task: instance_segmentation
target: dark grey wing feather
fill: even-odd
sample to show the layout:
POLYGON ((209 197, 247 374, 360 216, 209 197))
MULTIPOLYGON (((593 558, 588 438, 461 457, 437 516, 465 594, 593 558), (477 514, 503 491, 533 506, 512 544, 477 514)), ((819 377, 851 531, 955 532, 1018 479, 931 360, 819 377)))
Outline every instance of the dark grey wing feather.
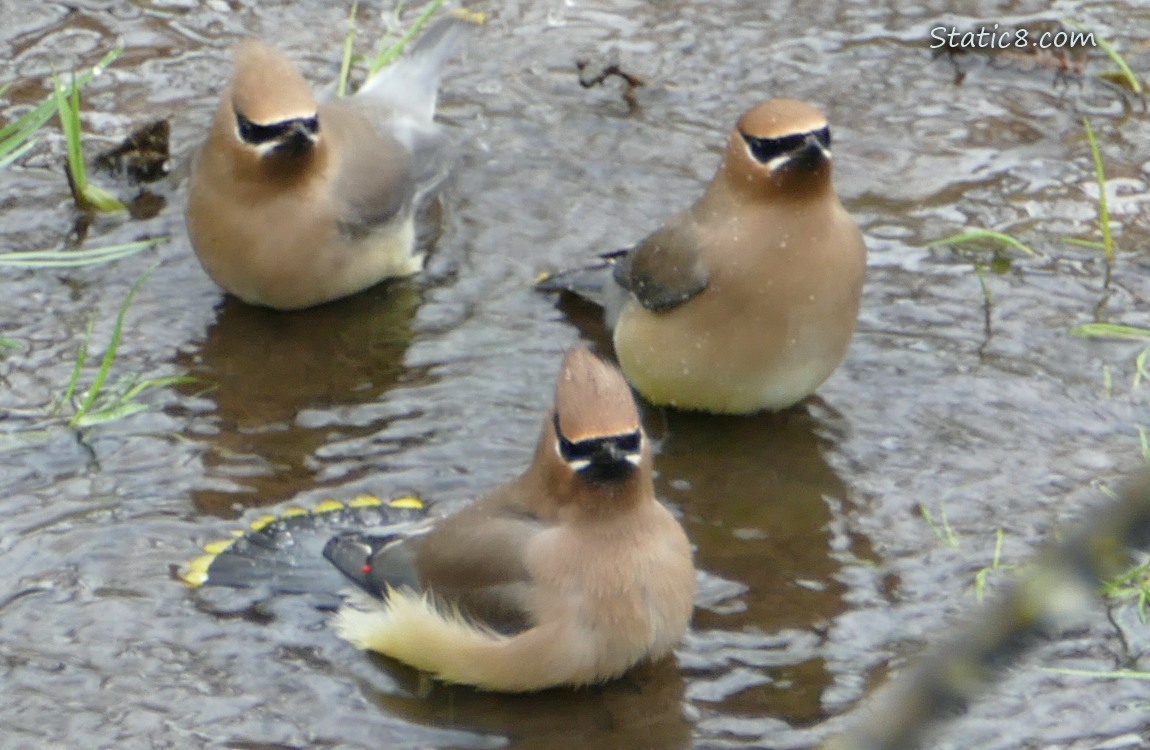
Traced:
POLYGON ((628 291, 647 309, 653 312, 661 312, 675 308, 694 297, 708 286, 709 272, 700 252, 695 224, 688 218, 680 218, 650 235, 629 252, 615 259, 613 274, 615 282, 628 291))
POLYGON ((404 215, 412 209, 414 198, 414 181, 412 173, 403 164, 377 165, 373 170, 365 163, 357 162, 342 170, 337 182, 337 193, 342 199, 340 229, 346 236, 356 238, 366 236, 376 229, 404 215))
POLYGON ((349 109, 345 102, 331 102, 321 109, 321 127, 336 132, 342 144, 356 143, 353 156, 349 148, 341 157, 334 176, 333 192, 339 204, 340 214, 339 226, 342 233, 355 239, 365 235, 412 210, 416 189, 414 159, 407 147, 373 127, 360 113, 349 109))
POLYGON ((533 626, 529 598, 533 579, 526 566, 523 554, 533 536, 546 528, 545 524, 532 516, 506 508, 474 517, 467 511, 478 510, 473 506, 450 517, 425 538, 418 541, 417 569, 424 588, 451 602, 473 620, 505 633, 515 632, 533 626))
POLYGON ((556 292, 565 292, 570 293, 601 307, 605 306, 604 298, 606 286, 611 283, 612 263, 604 259, 586 266, 545 274, 535 281, 534 287, 538 291, 547 293, 556 292))
POLYGON ((359 532, 346 532, 331 538, 323 548, 323 556, 342 573, 359 587, 376 597, 385 598, 388 586, 395 588, 404 586, 417 590, 421 587, 415 572, 413 555, 409 545, 401 544, 406 537, 399 535, 376 536, 359 532))
POLYGON ((380 598, 386 598, 388 589, 405 587, 417 592, 428 591, 445 606, 456 608, 471 620, 507 634, 524 630, 532 625, 529 609, 531 579, 521 556, 526 540, 542 527, 534 518, 509 515, 495 518, 489 516, 483 519, 481 534, 470 533, 474 527, 465 520, 461 524, 451 517, 432 532, 421 536, 395 535, 375 536, 359 532, 345 533, 332 538, 324 548, 324 556, 349 579, 366 592, 380 598))

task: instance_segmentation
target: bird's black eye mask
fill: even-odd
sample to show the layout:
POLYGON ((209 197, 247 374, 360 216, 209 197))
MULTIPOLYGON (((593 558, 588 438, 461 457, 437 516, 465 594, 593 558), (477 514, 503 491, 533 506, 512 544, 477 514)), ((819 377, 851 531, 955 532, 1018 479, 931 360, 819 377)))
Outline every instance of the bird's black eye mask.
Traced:
POLYGON ((289 119, 265 125, 256 123, 237 111, 236 116, 237 130, 242 140, 246 143, 253 146, 261 146, 272 143, 288 140, 302 133, 314 138, 319 130, 319 122, 316 116, 289 119))
POLYGON ((558 442, 560 456, 578 472, 591 479, 600 481, 624 478, 635 468, 635 458, 640 452, 642 439, 640 430, 622 434, 575 441, 569 439, 562 433, 557 412, 553 412, 553 423, 558 442))
POLYGON ((749 135, 740 131, 740 135, 744 140, 756 161, 765 164, 776 158, 801 149, 807 144, 807 139, 813 135, 823 149, 830 150, 831 142, 831 136, 829 126, 803 133, 799 133, 773 138, 762 138, 749 135))

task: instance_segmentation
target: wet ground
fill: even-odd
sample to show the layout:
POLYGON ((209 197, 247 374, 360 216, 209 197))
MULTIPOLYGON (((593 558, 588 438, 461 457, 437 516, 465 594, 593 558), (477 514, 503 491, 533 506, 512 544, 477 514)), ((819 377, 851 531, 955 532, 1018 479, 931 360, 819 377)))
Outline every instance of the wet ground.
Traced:
MULTIPOLYGON (((471 3, 490 18, 446 76, 440 108, 460 140, 461 162, 428 219, 429 272, 314 311, 279 315, 226 300, 193 259, 181 222, 187 159, 203 131, 229 68, 228 46, 243 33, 275 39, 321 84, 336 76, 348 8, 339 2, 0 2, 0 78, 17 104, 42 99, 50 73, 93 63, 120 38, 125 54, 85 89, 85 124, 95 151, 156 116, 172 118, 173 178, 157 187, 169 205, 150 221, 97 220, 88 230, 87 247, 168 233, 173 239, 150 255, 79 271, 3 271, 0 334, 20 347, 0 350, 0 675, 0 730, 5 748, 378 747, 651 748, 810 747, 875 686, 976 605, 975 576, 992 561, 999 529, 1002 567, 985 576, 992 590, 1042 542, 1099 502, 1100 490, 1142 463, 1140 429, 1150 425, 1145 386, 1134 383, 1141 342, 1092 342, 1067 333, 1094 319, 1148 326, 1149 121, 1142 101, 1092 76, 1113 66, 1095 49, 1084 76, 1063 77, 1037 60, 931 57, 931 27, 1076 18, 1118 46, 1135 70, 1150 71, 1150 12, 1142 3, 932 3, 914 11, 860 2, 790 3, 609 0, 471 3), (290 598, 229 617, 208 612, 169 572, 257 506, 415 492, 447 511, 516 471, 529 457, 562 351, 580 338, 603 338, 592 316, 530 290, 535 275, 636 240, 696 195, 715 167, 728 129, 743 108, 773 94, 818 102, 835 127, 837 187, 869 238, 869 274, 859 332, 845 366, 805 405, 778 415, 732 420, 648 410, 662 496, 680 515, 719 594, 702 603, 678 657, 601 688, 507 698, 424 684, 407 668, 367 658, 336 639, 320 613, 290 598), (150 392, 148 411, 77 433, 49 414, 66 385, 89 320, 100 353, 131 283, 158 260, 129 313, 113 375, 195 376, 199 383, 150 392), (1065 237, 1097 239, 1095 177, 1081 117, 1090 116, 1104 149, 1118 251, 1109 288, 1101 252, 1066 243, 1065 237), (990 256, 925 245, 969 226, 1011 232, 1039 254, 1010 253, 1008 267, 980 268, 990 256), (590 91, 579 88, 575 60, 611 54, 648 82, 630 108, 618 78, 590 91)), ((1150 744, 1146 682, 1069 676, 1045 668, 1146 668, 1147 634, 1129 605, 1115 604, 1044 647, 943 735, 938 747, 1141 747, 1150 744)), ((73 234, 74 214, 59 165, 64 144, 54 134, 0 178, 0 249, 58 247, 73 234)), ((375 3, 364 3, 361 44, 382 29, 375 3)))

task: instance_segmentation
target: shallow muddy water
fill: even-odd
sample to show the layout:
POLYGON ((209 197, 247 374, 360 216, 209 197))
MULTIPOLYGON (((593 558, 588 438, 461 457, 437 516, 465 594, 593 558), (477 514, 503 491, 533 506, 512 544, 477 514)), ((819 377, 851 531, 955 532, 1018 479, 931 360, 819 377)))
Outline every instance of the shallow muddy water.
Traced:
MULTIPOLYGON (((1095 49, 1084 76, 1062 76, 1032 60, 931 57, 931 27, 1076 18, 1118 46, 1135 71, 1150 71, 1150 10, 1140 3, 930 3, 911 12, 892 4, 590 0, 469 3, 489 18, 445 76, 440 111, 459 139, 460 163, 425 220, 428 272, 313 311, 278 315, 225 299, 194 260, 182 224, 187 160, 202 134, 230 65, 228 47, 243 33, 274 39, 321 85, 335 78, 348 10, 345 3, 83 0, 31 3, 0 0, 0 83, 15 81, 4 107, 41 100, 53 72, 93 64, 120 38, 125 54, 84 90, 85 124, 93 153, 157 116, 172 119, 173 175, 154 188, 168 203, 152 220, 99 219, 87 229, 87 247, 170 233, 158 250, 107 266, 65 271, 3 271, 0 336, 19 347, 0 349, 0 696, 0 734, 5 748, 440 748, 659 748, 810 747, 849 716, 868 692, 976 606, 975 575, 991 563, 1002 530, 1001 568, 985 576, 991 589, 1143 460, 1139 428, 1150 428, 1145 389, 1134 382, 1141 342, 1097 342, 1069 335, 1070 327, 1096 320, 1148 326, 1150 127, 1144 102, 1093 77, 1112 65, 1095 49), (220 615, 172 578, 171 570, 257 510, 367 492, 389 497, 416 492, 442 513, 509 476, 528 461, 563 349, 604 335, 589 310, 532 292, 534 276, 639 239, 700 192, 740 111, 773 94, 809 99, 826 110, 835 132, 837 188, 869 239, 869 273, 858 334, 846 363, 813 399, 783 414, 726 420, 647 409, 661 496, 683 519, 709 583, 678 657, 599 688, 506 698, 422 683, 410 669, 362 655, 335 638, 322 613, 291 597, 220 615), (49 412, 66 385, 89 320, 98 356, 132 282, 158 261, 130 310, 112 377, 193 375, 198 382, 148 393, 149 411, 75 433, 49 412), (1097 237, 1097 187, 1081 117, 1091 117, 1105 158, 1118 253, 1109 288, 1101 252, 1063 241, 1097 237), (1010 232, 1039 254, 975 272, 989 256, 926 245, 969 226, 1010 232), (618 79, 584 91, 574 61, 612 55, 647 82, 630 108, 618 79)), ((1045 668, 1147 669, 1148 635, 1128 604, 1113 604, 1042 648, 939 737, 937 747, 1141 747, 1150 744, 1150 702, 1144 682, 1064 675, 1045 668)), ((67 243, 76 221, 60 166, 64 145, 50 126, 39 147, 0 175, 0 250, 32 250, 67 243)), ((361 3, 360 48, 382 30, 377 3, 361 3)))

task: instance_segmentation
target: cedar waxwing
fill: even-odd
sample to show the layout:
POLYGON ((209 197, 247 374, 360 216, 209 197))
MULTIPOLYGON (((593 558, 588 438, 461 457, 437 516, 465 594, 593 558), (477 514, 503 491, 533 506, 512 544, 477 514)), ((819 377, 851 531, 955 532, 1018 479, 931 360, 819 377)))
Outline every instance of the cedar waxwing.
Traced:
POLYGON ((443 681, 503 692, 526 692, 557 686, 580 686, 612 679, 645 659, 657 659, 670 653, 687 629, 693 606, 695 576, 690 545, 681 526, 654 496, 651 453, 631 392, 620 372, 581 347, 568 352, 559 375, 554 408, 546 415, 532 465, 521 475, 419 535, 371 537, 352 532, 330 540, 324 555, 374 598, 357 591, 337 615, 337 632, 356 646, 384 654, 422 670, 443 681))
POLYGON ((194 159, 186 216, 192 246, 208 274, 223 288, 249 303, 282 309, 300 309, 349 295, 388 278, 411 275, 422 268, 422 255, 414 253, 414 212, 419 200, 441 181, 447 169, 446 138, 433 121, 440 70, 474 22, 451 16, 433 24, 406 56, 369 79, 353 97, 317 102, 303 76, 285 56, 263 41, 248 39, 236 46, 234 76, 224 92, 206 142, 194 159))
MULTIPOLYGON (((860 303, 866 252, 862 234, 842 205, 831 182, 830 130, 824 115, 810 104, 790 99, 772 99, 745 112, 730 138, 725 156, 702 198, 634 247, 606 255, 614 270, 601 295, 620 365, 637 391, 654 404, 719 413, 743 414, 792 406, 818 388, 843 360, 852 337, 860 303)), ((582 292, 559 275, 542 281, 540 289, 582 292)))

